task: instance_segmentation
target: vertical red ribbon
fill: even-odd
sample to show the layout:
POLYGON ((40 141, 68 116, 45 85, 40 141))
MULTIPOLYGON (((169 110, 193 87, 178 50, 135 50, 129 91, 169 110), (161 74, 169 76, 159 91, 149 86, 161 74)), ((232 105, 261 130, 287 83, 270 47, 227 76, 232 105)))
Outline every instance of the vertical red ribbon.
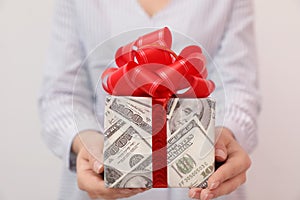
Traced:
POLYGON ((152 165, 153 173, 152 171, 153 184, 153 188, 164 188, 168 187, 167 163, 167 141, 166 120, 167 116, 166 115, 166 106, 168 99, 164 98, 153 98, 152 101, 152 165))

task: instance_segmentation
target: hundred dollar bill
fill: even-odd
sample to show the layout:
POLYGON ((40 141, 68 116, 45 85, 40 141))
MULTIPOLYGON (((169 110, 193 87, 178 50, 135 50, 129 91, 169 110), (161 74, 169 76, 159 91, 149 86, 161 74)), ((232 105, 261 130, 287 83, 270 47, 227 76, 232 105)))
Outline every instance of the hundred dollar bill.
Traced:
POLYGON ((141 180, 152 180, 152 166, 149 161, 149 156, 151 160, 152 147, 151 149, 152 139, 151 135, 152 131, 152 123, 151 119, 152 115, 151 102, 148 98, 138 98, 122 97, 108 96, 106 99, 104 128, 105 130, 104 159, 105 173, 104 177, 107 187, 115 187, 119 188, 130 187, 143 188, 152 186, 152 182, 146 182, 141 180), (137 183, 138 179, 141 182, 137 183))
POLYGON ((152 174, 152 156, 149 156, 149 157, 139 164, 129 173, 122 177, 114 186, 114 187, 119 188, 152 188, 153 184, 152 174))
MULTIPOLYGON (((133 175, 132 171, 146 161, 151 155, 152 151, 150 137, 148 140, 140 135, 140 133, 128 123, 121 122, 112 129, 107 129, 104 134, 111 137, 105 139, 105 143, 104 147, 105 149, 104 153, 105 177, 104 175, 105 182, 108 187, 116 187, 117 184, 120 187, 124 187, 129 185, 129 184, 121 186, 119 183, 123 181, 125 176, 129 174, 133 175), (115 134, 110 134, 112 130, 115 134)), ((139 174, 145 174, 151 170, 151 165, 146 168, 140 168, 138 171, 139 174)), ((145 187, 143 182, 139 183, 141 184, 136 183, 135 187, 140 188, 145 187)))
POLYGON ((183 125, 176 131, 172 135, 168 140, 167 154, 168 162, 168 181, 169 187, 196 187, 200 185, 214 172, 214 144, 212 140, 211 141, 214 129, 210 129, 210 134, 204 129, 197 116, 193 116, 190 120, 183 125))
POLYGON ((216 102, 211 99, 207 98, 201 99, 181 99, 175 98, 175 99, 171 101, 170 100, 167 108, 170 109, 167 113, 168 114, 167 119, 168 119, 169 127, 168 137, 170 137, 173 133, 175 131, 192 117, 197 116, 204 129, 207 130, 211 125, 215 126, 210 122, 215 119, 215 103, 216 102))
POLYGON ((104 127, 105 129, 109 127, 113 124, 120 119, 122 119, 125 121, 129 121, 132 125, 141 129, 149 134, 153 133, 152 132, 152 124, 151 115, 152 111, 151 106, 151 99, 142 97, 131 98, 129 97, 118 97, 110 96, 106 98, 105 114, 105 118, 104 127))

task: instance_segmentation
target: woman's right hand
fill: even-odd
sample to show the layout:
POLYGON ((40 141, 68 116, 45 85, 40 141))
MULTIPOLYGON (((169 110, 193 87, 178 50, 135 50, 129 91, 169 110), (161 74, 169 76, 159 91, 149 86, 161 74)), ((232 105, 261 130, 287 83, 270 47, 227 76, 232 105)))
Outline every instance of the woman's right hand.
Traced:
POLYGON ((78 187, 82 190, 87 192, 90 198, 94 199, 98 198, 105 199, 116 199, 129 197, 137 194, 146 190, 147 189, 126 189, 106 188, 104 181, 100 174, 104 171, 103 162, 103 150, 104 140, 103 135, 97 132, 93 131, 85 131, 78 134, 74 139, 72 146, 72 151, 77 154, 77 163, 76 167, 77 171, 77 179, 78 187))

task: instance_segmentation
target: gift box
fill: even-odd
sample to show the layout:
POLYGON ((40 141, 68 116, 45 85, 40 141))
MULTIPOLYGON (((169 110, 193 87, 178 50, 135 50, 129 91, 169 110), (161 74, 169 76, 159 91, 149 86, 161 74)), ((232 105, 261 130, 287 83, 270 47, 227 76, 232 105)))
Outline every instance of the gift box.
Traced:
POLYGON ((155 188, 178 187, 204 187, 207 179, 214 171, 214 135, 215 101, 208 97, 215 87, 213 82, 207 79, 207 71, 205 67, 205 58, 200 47, 193 45, 184 48, 178 55, 171 50, 172 38, 169 28, 164 28, 145 35, 130 43, 116 50, 115 61, 117 67, 107 68, 102 75, 103 87, 109 94, 106 99, 104 122, 105 137, 104 148, 104 180, 107 187, 118 188, 155 188))
MULTIPOLYGON (((172 98, 168 101, 165 119, 161 118, 157 118, 158 121, 166 121, 166 131, 167 135, 165 148, 153 150, 153 146, 155 142, 160 142, 157 138, 153 138, 153 132, 153 115, 152 98, 148 97, 129 97, 109 96, 106 98, 105 117, 105 129, 104 164, 105 168, 104 173, 104 178, 105 182, 108 187, 122 188, 151 188, 155 186, 154 182, 158 182, 158 187, 200 187, 203 182, 214 172, 214 131, 215 109, 215 103, 211 98, 189 99, 172 98), (159 172, 160 170, 164 172, 156 174, 152 172, 159 172), (166 166, 166 174, 164 171, 166 166)), ((155 128, 161 129, 162 127, 155 128)))

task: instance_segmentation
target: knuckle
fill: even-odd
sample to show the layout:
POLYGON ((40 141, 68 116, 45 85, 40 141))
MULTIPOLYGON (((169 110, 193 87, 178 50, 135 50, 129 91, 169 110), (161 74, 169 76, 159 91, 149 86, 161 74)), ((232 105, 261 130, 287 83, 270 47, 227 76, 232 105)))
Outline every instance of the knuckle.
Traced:
POLYGON ((89 192, 88 193, 88 194, 91 199, 106 198, 105 194, 104 196, 101 191, 91 191, 89 192))
POLYGON ((233 177, 235 177, 236 173, 236 172, 240 170, 239 168, 241 168, 239 166, 235 166, 233 165, 230 170, 230 172, 226 178, 227 179, 223 179, 225 180, 229 179, 233 177))
POLYGON ((231 193, 236 190, 239 186, 241 184, 231 184, 230 188, 228 188, 230 189, 226 191, 225 194, 226 195, 230 194, 231 193))
POLYGON ((79 175, 77 178, 77 184, 79 189, 81 190, 85 190, 85 185, 81 179, 79 175))
POLYGON ((91 199, 95 199, 96 197, 94 194, 90 193, 88 193, 89 198, 91 199))
POLYGON ((78 182, 78 188, 81 190, 85 190, 85 189, 84 185, 80 182, 78 182))
POLYGON ((240 185, 241 184, 235 184, 237 185, 233 185, 233 188, 232 186, 231 191, 230 190, 228 194, 236 190, 240 185))
POLYGON ((216 190, 213 192, 214 198, 220 197, 221 196, 226 194, 222 194, 222 191, 221 191, 217 189, 218 190, 216 190))
POLYGON ((231 192, 235 189, 231 189, 227 191, 225 191, 223 195, 229 195, 231 193, 233 193, 231 192))
POLYGON ((247 178, 246 174, 245 172, 242 176, 242 182, 240 183, 244 184, 246 182, 247 178))
POLYGON ((91 192, 88 185, 89 185, 84 176, 80 173, 78 173, 77 176, 77 186, 80 190, 85 191, 90 193, 91 192))
POLYGON ((249 169, 251 167, 252 163, 252 162, 249 156, 247 155, 246 159, 245 160, 245 164, 247 169, 249 169))
POLYGON ((127 194, 122 196, 125 198, 128 198, 134 195, 135 194, 127 194))

